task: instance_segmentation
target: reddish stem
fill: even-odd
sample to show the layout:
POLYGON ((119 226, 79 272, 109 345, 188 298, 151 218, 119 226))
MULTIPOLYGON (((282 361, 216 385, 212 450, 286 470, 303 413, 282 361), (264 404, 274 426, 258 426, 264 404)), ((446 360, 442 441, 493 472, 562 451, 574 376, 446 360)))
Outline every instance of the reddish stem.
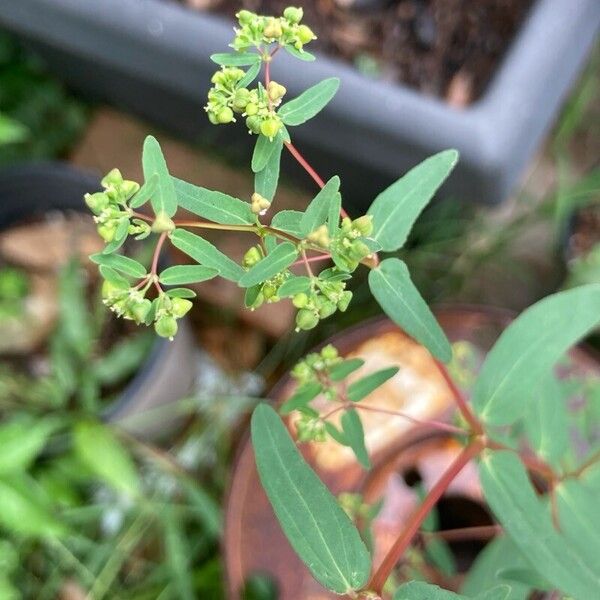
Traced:
POLYGON ((478 526, 436 531, 431 532, 425 531, 420 531, 420 535, 426 539, 432 537, 443 539, 447 541, 454 541, 477 540, 489 539, 503 532, 502 526, 496 525, 486 525, 484 526, 478 526))
POLYGON ((372 578, 367 589, 374 591, 380 595, 386 582, 395 566, 401 558, 427 516, 455 478, 468 463, 472 459, 477 456, 484 446, 482 439, 475 439, 467 446, 463 450, 448 468, 427 495, 423 502, 412 515, 409 522, 388 553, 372 578))
POLYGON ((159 294, 162 293, 162 289, 160 285, 154 276, 157 276, 158 262, 159 258, 162 247, 167 237, 167 231, 160 234, 156 247, 154 251, 151 268, 150 276, 153 276, 153 282, 159 294))
POLYGON ((307 257, 306 259, 302 259, 297 261, 291 265, 292 267, 302 265, 307 263, 320 262, 318 261, 330 260, 332 255, 328 254, 324 254, 319 256, 307 257))
POLYGON ((484 431, 483 427, 469 407, 465 398, 453 380, 445 365, 439 361, 435 360, 438 369, 444 378, 453 395, 456 404, 460 412, 471 428, 474 434, 478 435, 482 435, 484 431))

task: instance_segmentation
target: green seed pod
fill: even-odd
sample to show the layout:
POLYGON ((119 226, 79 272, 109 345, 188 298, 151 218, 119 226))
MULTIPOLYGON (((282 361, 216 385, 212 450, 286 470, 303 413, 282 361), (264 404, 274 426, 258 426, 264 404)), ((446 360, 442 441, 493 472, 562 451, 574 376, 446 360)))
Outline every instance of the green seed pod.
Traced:
POLYGON ((254 19, 255 19, 256 15, 248 10, 240 10, 236 15, 237 20, 242 26, 251 24, 254 19))
MULTIPOLYGON (((250 102, 246 104, 245 109, 245 114, 250 117, 256 115, 258 112, 258 106, 254 103, 250 102)), ((259 119, 258 126, 260 129, 260 121, 259 119)))
POLYGON ((156 233, 161 233, 173 231, 175 229, 175 225, 171 218, 164 212, 160 212, 156 217, 152 225, 152 231, 156 233))
POLYGON ((246 88, 241 88, 235 92, 233 103, 235 108, 241 111, 243 111, 248 103, 250 98, 250 91, 246 88))
POLYGON ((321 351, 321 355, 324 359, 328 360, 332 360, 337 359, 339 355, 337 349, 331 344, 326 345, 321 351))
POLYGON ((171 298, 172 302, 171 311, 173 316, 177 318, 181 318, 190 311, 193 305, 191 301, 187 299, 181 298, 171 298))
POLYGON ((307 25, 301 25, 298 27, 297 34, 298 39, 302 44, 306 44, 317 38, 312 31, 307 25))
POLYGON ((262 122, 260 126, 260 130, 263 135, 271 140, 276 136, 279 131, 281 127, 281 122, 277 119, 269 118, 262 122))
POLYGON ((177 334, 178 326, 176 320, 173 316, 167 315, 159 318, 155 323, 154 327, 156 332, 160 337, 167 338, 171 340, 177 334))
POLYGON ((305 382, 310 380, 313 376, 313 371, 303 360, 294 366, 290 374, 297 380, 301 382, 305 382))
POLYGON ((234 120, 234 114, 232 108, 226 107, 221 109, 217 115, 217 120, 219 124, 228 124, 234 120))
POLYGON ((214 85, 220 84, 222 85, 227 83, 227 79, 228 79, 226 72, 222 70, 218 71, 216 71, 211 78, 211 83, 216 84, 214 85))
MULTIPOLYGON (((261 133, 260 132, 261 121, 260 117, 254 116, 249 116, 246 120, 246 125, 249 131, 255 134, 261 133)), ((246 108, 248 108, 249 104, 246 108)))
POLYGON ((110 243, 114 239, 116 232, 116 225, 112 222, 107 222, 109 223, 102 224, 98 226, 97 230, 99 234, 106 243, 110 243))
POLYGON ((215 113, 211 111, 208 111, 207 113, 209 121, 213 124, 215 125, 219 124, 219 122, 215 113))
POLYGON ((292 302, 295 307, 300 309, 305 308, 308 304, 309 299, 307 294, 303 292, 297 294, 293 297, 292 302))
POLYGON ((113 187, 117 187, 123 182, 123 178, 119 169, 113 168, 101 181, 101 185, 105 188, 113 187))
POLYGON ((373 219, 371 215, 365 215, 355 219, 352 223, 352 227, 363 236, 367 237, 372 234, 373 228, 373 219))
POLYGON ((138 324, 145 322, 146 318, 151 310, 152 305, 151 301, 147 299, 143 299, 143 300, 133 305, 130 310, 130 314, 133 320, 138 324))
POLYGON ((258 246, 253 246, 248 249, 243 258, 242 263, 245 268, 250 268, 260 261, 263 257, 262 249, 258 246))
POLYGON ((267 282, 263 285, 262 289, 262 293, 266 301, 272 300, 275 296, 276 298, 277 291, 277 287, 271 283, 267 282))
POLYGON ((283 15, 291 24, 298 24, 302 20, 303 16, 303 9, 299 7, 294 7, 290 6, 284 10, 283 15))
POLYGON ((128 200, 139 191, 140 185, 136 182, 128 180, 124 180, 119 189, 121 197, 124 201, 128 200))
POLYGON ((324 319, 330 316, 336 312, 337 306, 334 302, 327 300, 323 299, 323 301, 319 303, 318 311, 320 319, 324 319))
POLYGON ((338 302, 337 307, 341 312, 345 312, 349 305, 351 301, 353 295, 351 291, 344 291, 339 301, 338 302))
POLYGON ((309 330, 314 328, 318 324, 319 320, 318 314, 311 310, 307 309, 302 309, 297 312, 296 318, 296 324, 298 329, 303 330, 309 330))
POLYGON ((365 243, 359 240, 355 240, 351 245, 348 254, 352 260, 359 261, 371 254, 371 250, 369 248, 365 243))

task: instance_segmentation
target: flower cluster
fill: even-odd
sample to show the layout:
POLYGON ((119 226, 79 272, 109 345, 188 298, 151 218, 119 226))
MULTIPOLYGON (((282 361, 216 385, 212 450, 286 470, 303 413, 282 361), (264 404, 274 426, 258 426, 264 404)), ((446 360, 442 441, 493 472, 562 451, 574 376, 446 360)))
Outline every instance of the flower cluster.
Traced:
POLYGON ((94 220, 97 224, 98 233, 106 243, 110 243, 120 236, 124 237, 129 234, 136 235, 138 240, 150 235, 150 226, 144 221, 137 219, 131 219, 132 212, 128 204, 139 190, 141 185, 133 181, 124 180, 118 169, 112 169, 101 181, 104 191, 85 195, 85 201, 87 205, 94 214, 94 220))
POLYGON ((336 265, 342 270, 348 272, 353 272, 358 266, 360 262, 372 254, 373 250, 368 246, 364 238, 368 238, 371 234, 373 229, 372 217, 368 214, 353 220, 347 217, 342 220, 341 226, 334 238, 330 241, 329 247, 336 265))
POLYGON ((282 17, 270 17, 258 15, 247 10, 242 10, 236 14, 240 27, 235 30, 236 35, 232 45, 234 49, 239 51, 254 47, 260 49, 265 44, 277 43, 281 46, 291 46, 301 52, 304 46, 316 38, 315 33, 306 25, 300 23, 303 17, 303 9, 299 7, 287 7, 284 11, 282 17))

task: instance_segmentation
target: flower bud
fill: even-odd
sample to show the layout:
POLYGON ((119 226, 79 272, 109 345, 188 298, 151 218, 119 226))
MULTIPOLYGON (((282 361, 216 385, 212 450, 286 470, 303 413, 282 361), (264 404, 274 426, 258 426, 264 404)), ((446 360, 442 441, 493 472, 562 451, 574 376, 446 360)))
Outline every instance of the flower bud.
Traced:
POLYGON ((119 189, 121 197, 124 201, 128 200, 138 192, 141 186, 136 182, 128 180, 124 180, 119 189))
POLYGON ((211 83, 216 84, 214 85, 221 84, 225 84, 227 81, 227 74, 222 70, 220 70, 215 72, 211 78, 211 83))
POLYGON ((234 97, 233 104, 235 109, 242 111, 244 110, 248 103, 250 98, 250 94, 249 90, 245 88, 241 88, 236 91, 234 97))
POLYGON ((298 24, 302 20, 303 16, 303 9, 299 7, 294 7, 290 6, 285 9, 283 13, 284 18, 286 18, 290 23, 294 24, 298 24))
POLYGON ((312 31, 307 25, 301 25, 298 27, 297 34, 298 39, 302 44, 306 44, 317 38, 312 31))
POLYGON ((352 223, 352 227, 357 231, 363 236, 367 237, 372 234, 373 228, 373 219, 371 215, 365 215, 355 219, 352 223))
POLYGON ((228 124, 234 120, 234 115, 232 109, 228 107, 224 107, 218 112, 217 116, 217 120, 219 124, 228 124))
MULTIPOLYGON (((258 111, 258 106, 254 103, 250 102, 246 104, 244 112, 246 115, 250 117, 256 115, 258 111)), ((258 122, 258 128, 260 128, 260 119, 258 122)))
POLYGON ((166 315, 159 318, 155 323, 154 327, 157 334, 161 337, 167 338, 172 340, 177 333, 178 327, 176 320, 173 316, 166 315))
POLYGON ((161 233, 173 231, 175 229, 175 225, 171 218, 164 212, 160 212, 156 217, 152 225, 152 231, 155 233, 161 233))
POLYGON ((271 205, 270 201, 265 198, 261 195, 256 192, 252 194, 251 201, 251 209, 254 214, 264 215, 270 206, 271 205))
POLYGON ((324 319, 330 316, 336 312, 337 307, 335 303, 320 296, 318 304, 318 313, 320 318, 324 319))
POLYGON ((342 312, 345 312, 349 305, 353 295, 351 291, 344 291, 342 294, 340 299, 337 304, 337 308, 342 312))
POLYGON ((277 287, 271 283, 267 282, 263 285, 262 289, 262 293, 264 297, 267 301, 271 300, 276 297, 277 293, 277 287))
POLYGON ((282 33, 283 33, 281 25, 278 19, 271 17, 273 18, 269 18, 265 27, 263 33, 266 38, 272 38, 272 39, 281 37, 282 33))
POLYGON ((250 268, 260 261, 263 257, 262 250, 257 246, 253 246, 248 249, 243 258, 242 263, 245 268, 250 268))
POLYGON ((321 351, 321 355, 324 359, 328 360, 332 360, 337 359, 339 355, 337 349, 331 344, 326 345, 321 351))
POLYGON ((271 140, 276 136, 279 131, 281 127, 281 122, 277 119, 271 119, 266 120, 261 123, 260 128, 261 133, 271 140))
POLYGON ((287 91, 284 86, 274 81, 270 81, 267 89, 267 93, 271 101, 275 102, 279 100, 284 96, 287 91))
POLYGON ((98 233, 106 243, 112 242, 115 236, 116 232, 116 226, 113 222, 109 222, 104 224, 99 225, 97 229, 98 233))
POLYGON ((326 225, 322 225, 308 235, 307 238, 309 241, 324 248, 328 247, 331 241, 328 233, 328 229, 326 225))
POLYGON ((308 301, 309 299, 307 294, 303 292, 297 294, 293 297, 292 302, 295 307, 300 309, 304 308, 308 305, 308 301))
POLYGON ((119 169, 114 168, 101 180, 101 184, 104 188, 108 188, 113 186, 117 187, 123 182, 123 178, 121 173, 119 169))
POLYGON ((101 192, 97 192, 92 194, 85 194, 84 199, 86 204, 94 214, 98 215, 109 206, 110 202, 109 198, 105 193, 101 192))
POLYGON ((247 10, 240 10, 236 15, 237 20, 242 26, 251 24, 256 16, 255 14, 247 10))
POLYGON ((359 261, 371 254, 370 248, 363 242, 359 240, 355 240, 351 245, 349 249, 349 256, 351 260, 359 261))
POLYGON ((191 309, 193 305, 191 301, 187 299, 181 298, 172 298, 172 304, 171 311, 173 316, 177 318, 182 318, 191 309))
POLYGON ((134 304, 130 309, 130 314, 134 321, 138 324, 145 322, 146 318, 151 310, 152 305, 151 301, 147 299, 144 299, 139 302, 134 304))
POLYGON ((297 312, 296 318, 296 325, 299 330, 309 330, 314 328, 318 324, 319 320, 318 314, 311 310, 306 309, 302 309, 297 312))

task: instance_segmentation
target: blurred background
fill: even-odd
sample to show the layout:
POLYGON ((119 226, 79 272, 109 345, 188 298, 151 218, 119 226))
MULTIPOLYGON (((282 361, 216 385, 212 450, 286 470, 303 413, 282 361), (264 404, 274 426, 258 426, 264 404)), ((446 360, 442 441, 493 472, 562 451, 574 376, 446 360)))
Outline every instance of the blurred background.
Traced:
MULTIPOLYGON (((101 305, 97 272, 86 256, 102 247, 81 197, 98 188, 100 176, 117 166, 128 179, 141 181, 141 146, 148 132, 158 136, 173 175, 245 199, 252 193, 251 142, 242 127, 210 128, 203 107, 212 69, 207 56, 227 48, 235 12, 241 7, 278 15, 288 3, 278 0, 78 0, 6 0, 0 6, 0 478, 0 599, 163 599, 278 598, 276 576, 264 577, 232 563, 239 537, 223 537, 223 527, 240 516, 226 502, 246 426, 251 409, 305 352, 329 337, 363 322, 362 336, 378 335, 367 320, 380 314, 361 273, 356 277, 352 310, 322 322, 315 332, 293 333, 294 309, 283 302, 247 312, 239 289, 220 279, 197 286, 198 301, 174 343, 157 340, 152 333, 120 324, 101 305)), ((317 0, 304 3, 305 20, 316 32, 316 63, 277 64, 275 75, 294 94, 325 76, 340 75, 343 87, 332 105, 298 134, 297 145, 326 179, 339 172, 350 214, 359 215, 380 190, 428 155, 452 146, 461 151, 461 167, 418 222, 402 255, 426 301, 439 308, 493 307, 513 315, 549 293, 587 282, 600 282, 600 68, 600 4, 593 0, 317 0)), ((302 209, 315 193, 311 181, 293 162, 284 162, 277 199, 279 208, 302 209)), ((589 369, 569 384, 585 396, 591 412, 579 417, 585 431, 600 413, 598 367, 591 350, 589 369)), ((463 581, 475 558, 458 566, 438 555, 429 561, 453 581, 463 581)), ((247 250, 244 238, 225 232, 217 243, 238 258, 247 250)), ((470 368, 469 352, 461 345, 459 370, 470 368)), ((467 329, 453 340, 479 338, 467 329)), ((326 598, 306 592, 285 598, 326 598)), ((139 260, 148 260, 151 250, 141 247, 139 260)))

